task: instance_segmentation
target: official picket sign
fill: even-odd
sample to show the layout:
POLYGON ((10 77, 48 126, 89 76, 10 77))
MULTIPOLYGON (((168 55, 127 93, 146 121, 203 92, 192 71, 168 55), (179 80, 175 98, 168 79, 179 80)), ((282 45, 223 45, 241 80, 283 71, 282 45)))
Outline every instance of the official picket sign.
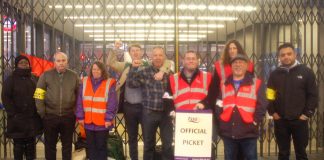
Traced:
POLYGON ((175 130, 175 160, 209 160, 211 157, 212 132, 212 112, 208 110, 204 110, 200 111, 176 111, 175 130))

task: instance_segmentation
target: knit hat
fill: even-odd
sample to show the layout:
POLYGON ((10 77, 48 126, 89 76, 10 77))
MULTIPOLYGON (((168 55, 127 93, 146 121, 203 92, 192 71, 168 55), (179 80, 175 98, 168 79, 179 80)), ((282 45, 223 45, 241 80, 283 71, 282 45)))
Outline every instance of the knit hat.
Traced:
POLYGON ((19 67, 18 66, 19 61, 23 60, 24 59, 28 61, 30 67, 30 62, 28 58, 26 56, 20 55, 16 57, 15 60, 15 68, 19 67))

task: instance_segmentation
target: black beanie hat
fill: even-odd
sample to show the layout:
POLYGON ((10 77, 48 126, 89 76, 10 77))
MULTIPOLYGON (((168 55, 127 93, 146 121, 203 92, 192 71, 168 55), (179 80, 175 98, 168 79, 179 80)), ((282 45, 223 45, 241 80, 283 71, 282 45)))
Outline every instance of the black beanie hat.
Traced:
POLYGON ((19 67, 18 66, 19 61, 21 61, 23 59, 27 60, 29 64, 30 68, 31 66, 30 65, 30 61, 29 60, 26 56, 20 55, 16 57, 15 60, 15 68, 19 67))

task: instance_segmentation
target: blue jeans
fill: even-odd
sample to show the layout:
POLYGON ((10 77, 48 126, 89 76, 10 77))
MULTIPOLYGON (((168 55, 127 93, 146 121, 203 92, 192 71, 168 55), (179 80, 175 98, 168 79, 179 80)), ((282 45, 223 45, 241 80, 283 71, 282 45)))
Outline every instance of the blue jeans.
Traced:
POLYGON ((143 114, 144 136, 144 160, 153 160, 158 158, 154 157, 156 141, 156 136, 158 127, 159 127, 162 144, 162 159, 165 160, 169 160, 173 159, 172 145, 173 137, 173 131, 172 122, 171 118, 167 112, 161 111, 155 111, 143 108, 143 114))
POLYGON ((126 127, 128 134, 129 152, 131 160, 138 160, 138 139, 139 123, 142 127, 142 132, 143 134, 142 117, 142 108, 143 108, 141 104, 131 104, 127 102, 125 102, 123 107, 124 111, 126 127))
POLYGON ((224 148, 225 160, 235 160, 237 157, 238 151, 240 147, 241 149, 241 150, 246 160, 257 160, 257 138, 251 138, 235 139, 224 137, 222 137, 224 144, 224 148))

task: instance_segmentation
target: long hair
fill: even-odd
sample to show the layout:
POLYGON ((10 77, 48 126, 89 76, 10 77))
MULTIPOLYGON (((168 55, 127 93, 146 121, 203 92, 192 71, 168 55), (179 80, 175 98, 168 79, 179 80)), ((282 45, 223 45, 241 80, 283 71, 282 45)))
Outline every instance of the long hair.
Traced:
POLYGON ((242 45, 236 40, 230 40, 230 42, 229 40, 225 46, 224 52, 221 57, 221 61, 223 64, 224 65, 230 64, 231 58, 229 55, 229 48, 230 44, 234 43, 233 44, 237 47, 238 54, 241 54, 246 55, 246 53, 243 49, 242 45))
POLYGON ((96 61, 91 65, 90 69, 90 73, 89 74, 92 79, 93 77, 92 70, 94 65, 97 65, 100 70, 101 70, 102 74, 101 76, 104 80, 109 78, 109 76, 107 70, 105 66, 102 62, 98 61, 96 61))

